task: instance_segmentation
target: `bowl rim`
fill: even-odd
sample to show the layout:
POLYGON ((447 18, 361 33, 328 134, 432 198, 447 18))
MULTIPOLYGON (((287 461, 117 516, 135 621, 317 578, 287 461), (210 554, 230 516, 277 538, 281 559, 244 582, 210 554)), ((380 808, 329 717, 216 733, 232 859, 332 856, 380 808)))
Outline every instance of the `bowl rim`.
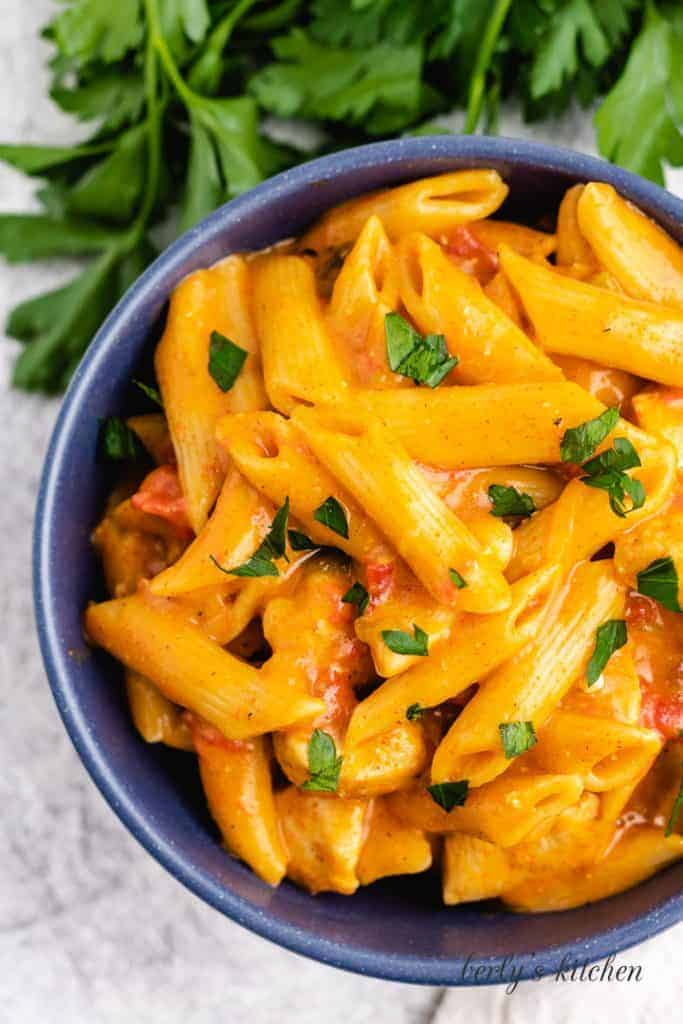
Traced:
MULTIPOLYGON (((167 871, 195 895, 242 926, 287 949, 326 964, 380 979, 441 986, 501 984, 505 980, 490 978, 461 980, 467 957, 414 956, 343 947, 314 933, 281 921, 219 883, 209 873, 187 861, 172 844, 162 841, 140 811, 91 735, 70 683, 69 661, 59 642, 56 596, 51 577, 50 556, 55 537, 56 494, 63 462, 70 447, 83 398, 102 363, 110 359, 119 319, 151 295, 172 266, 183 264, 198 244, 219 236, 225 227, 269 202, 274 188, 285 202, 289 193, 353 170, 380 168, 430 156, 500 162, 558 172, 582 180, 605 180, 647 209, 683 225, 683 202, 661 187, 604 160, 561 147, 505 137, 439 135, 398 139, 364 145, 312 160, 277 175, 222 206, 167 247, 125 293, 99 329, 77 369, 65 395, 46 454, 37 499, 33 543, 33 584, 35 617, 43 661, 53 697, 69 737, 96 787, 130 833, 167 871)), ((557 973, 565 957, 575 957, 580 949, 582 964, 618 953, 653 936, 683 919, 683 890, 628 921, 532 954, 516 954, 520 981, 557 973)), ((502 972, 510 956, 477 957, 477 963, 502 972)))

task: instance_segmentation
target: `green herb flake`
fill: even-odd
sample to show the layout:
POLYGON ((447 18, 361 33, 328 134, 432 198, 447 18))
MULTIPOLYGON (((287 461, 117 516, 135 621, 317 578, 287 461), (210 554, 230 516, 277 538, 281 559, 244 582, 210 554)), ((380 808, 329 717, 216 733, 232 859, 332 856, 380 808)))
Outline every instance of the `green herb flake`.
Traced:
POLYGON ((674 801, 670 815, 665 830, 665 838, 671 835, 676 825, 679 816, 683 808, 683 780, 682 778, 678 793, 674 801))
POLYGON ((432 798, 443 810, 447 812, 451 811, 454 807, 463 806, 466 801, 469 789, 469 780, 460 780, 453 782, 443 782, 432 784, 426 788, 432 798))
POLYGON ((419 384, 424 384, 434 389, 458 363, 458 358, 449 356, 444 335, 430 334, 423 337, 398 313, 392 312, 385 315, 385 331, 388 362, 391 370, 412 379, 419 384))
POLYGON ((492 483, 488 489, 488 496, 492 506, 490 511, 492 515, 499 517, 513 516, 530 517, 536 510, 533 498, 525 493, 521 493, 513 486, 505 486, 492 483))
POLYGON ((429 636, 414 622, 413 627, 414 635, 402 630, 382 630, 381 635, 384 643, 392 652, 403 655, 424 656, 428 655, 429 636))
POLYGON ((142 451, 140 444, 136 435, 121 418, 114 416, 101 421, 98 442, 98 448, 103 458, 112 461, 125 461, 138 459, 142 451))
POLYGON ((585 475, 580 478, 585 485, 606 491, 609 497, 610 506, 615 514, 621 518, 643 506, 646 499, 646 493, 642 482, 627 475, 625 470, 641 466, 640 457, 631 442, 625 438, 618 437, 614 441, 613 447, 590 459, 582 466, 585 475), (630 508, 626 503, 627 495, 630 500, 630 508))
POLYGON ((664 607, 673 612, 682 612, 678 599, 679 583, 676 567, 670 555, 655 560, 637 574, 637 588, 638 592, 657 601, 664 607))
POLYGON ((615 408, 608 408, 596 418, 587 421, 574 428, 567 429, 562 438, 560 448, 560 455, 563 462, 581 464, 591 457, 599 445, 614 430, 619 418, 619 410, 615 408))
POLYGON ((226 392, 231 391, 249 353, 218 332, 213 330, 210 341, 208 370, 211 376, 221 391, 226 392))
POLYGON ((598 627, 596 631, 596 638, 594 651, 589 661, 586 674, 588 687, 592 686, 597 682, 608 663, 613 653, 625 645, 628 639, 626 622, 622 620, 609 620, 598 627))
POLYGON ((308 746, 308 760, 309 778, 302 784, 302 789, 309 791, 336 792, 343 758, 337 756, 335 742, 329 734, 316 727, 312 734, 308 746))
POLYGON ((250 578, 268 576, 277 577, 279 572, 275 562, 276 558, 286 557, 285 542, 287 523, 289 512, 289 497, 277 512, 266 536, 257 549, 248 561, 237 567, 230 569, 223 567, 214 556, 210 554, 210 560, 220 571, 228 575, 250 578))
POLYGON ((134 378, 133 382, 153 403, 163 410, 163 402, 160 393, 158 389, 134 378))
POLYGON ((417 701, 409 706, 406 711, 406 719, 409 721, 415 721, 421 718, 425 710, 417 701))
POLYGON ((288 532, 288 538, 292 551, 306 551, 315 550, 320 547, 305 534, 291 528, 288 532))
POLYGON ((334 532, 348 540, 349 534, 348 523, 346 513, 344 509, 338 500, 331 495, 314 511, 314 519, 334 532))
POLYGON ((452 582, 458 589, 462 589, 467 587, 467 583, 461 574, 455 569, 449 567, 449 576, 452 582))
POLYGON ((515 758, 530 749, 536 744, 537 739, 532 721, 512 721, 498 724, 505 757, 509 760, 515 758))
POLYGON ((369 603, 369 595, 367 590, 360 582, 356 581, 342 597, 342 602, 356 605, 360 616, 364 613, 369 603))

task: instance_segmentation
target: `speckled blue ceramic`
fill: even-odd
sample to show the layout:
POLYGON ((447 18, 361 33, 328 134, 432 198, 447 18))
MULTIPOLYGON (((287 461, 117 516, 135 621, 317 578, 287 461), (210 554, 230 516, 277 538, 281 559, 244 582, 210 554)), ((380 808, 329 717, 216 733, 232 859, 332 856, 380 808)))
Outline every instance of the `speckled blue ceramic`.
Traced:
POLYGON ((256 933, 304 955, 370 976, 439 985, 482 984, 510 975, 512 964, 523 978, 556 971, 562 962, 594 960, 642 941, 683 918, 683 863, 667 870, 633 890, 578 910, 537 916, 515 916, 493 906, 447 909, 440 905, 438 880, 421 876, 379 882, 351 897, 311 896, 287 883, 274 891, 222 850, 206 812, 191 756, 146 746, 135 734, 121 696, 120 671, 99 651, 83 658, 81 612, 96 590, 98 575, 88 536, 102 508, 107 478, 95 459, 98 418, 119 412, 130 399, 129 381, 156 337, 160 317, 170 293, 185 275, 236 250, 257 249, 299 232, 328 207, 361 192, 459 168, 496 167, 512 188, 507 215, 533 218, 555 209, 563 190, 576 181, 607 180, 683 242, 683 203, 659 188, 609 164, 570 151, 502 138, 437 137, 384 142, 329 156, 281 174, 220 209, 166 250, 132 287, 103 325, 68 389, 47 457, 38 501, 35 540, 35 598, 39 635, 47 672, 62 719, 90 775, 123 823, 152 855, 200 898, 256 933))

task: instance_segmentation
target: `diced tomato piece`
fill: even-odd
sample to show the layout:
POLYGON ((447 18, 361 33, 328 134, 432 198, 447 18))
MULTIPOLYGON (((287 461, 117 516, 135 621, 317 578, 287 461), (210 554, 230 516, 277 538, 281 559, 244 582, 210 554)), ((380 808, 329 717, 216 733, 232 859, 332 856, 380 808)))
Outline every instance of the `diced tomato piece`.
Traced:
POLYGON ((243 752, 251 749, 252 744, 248 741, 234 740, 227 738, 214 726, 200 716, 187 710, 183 712, 183 717, 192 732, 193 740, 197 748, 201 751, 201 745, 218 747, 234 752, 243 752))
POLYGON ((628 598, 626 610, 626 618, 628 626, 636 630, 650 630, 654 628, 661 628, 663 621, 661 607, 654 599, 631 590, 628 598))
POLYGON ((471 226, 461 225, 455 229, 449 237, 444 251, 458 264, 462 270, 486 281, 498 270, 499 263, 497 253, 485 246, 477 237, 471 226))
POLYGON ((185 537, 191 536, 193 532, 187 517, 186 501, 181 488, 178 472, 175 466, 169 464, 160 466, 147 475, 138 490, 130 499, 133 507, 143 512, 163 518, 173 526, 180 536, 185 537))
POLYGON ((370 603, 373 607, 387 599, 393 589, 395 581, 395 564, 391 562, 369 562, 366 566, 367 589, 370 596, 370 603))
POLYGON ((640 722, 643 727, 656 730, 666 739, 678 738, 683 730, 683 689, 676 693, 664 694, 655 690, 650 690, 646 687, 643 688, 640 722))

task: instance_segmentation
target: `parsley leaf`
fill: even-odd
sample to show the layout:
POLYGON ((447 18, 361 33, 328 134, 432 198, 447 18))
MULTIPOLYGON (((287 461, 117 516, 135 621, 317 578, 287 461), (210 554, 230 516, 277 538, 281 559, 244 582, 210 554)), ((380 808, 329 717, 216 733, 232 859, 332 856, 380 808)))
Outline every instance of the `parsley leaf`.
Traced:
POLYGON ((315 40, 301 28, 293 28, 289 34, 274 39, 271 44, 276 59, 251 78, 250 90, 262 107, 279 117, 297 117, 346 122, 362 126, 371 135, 400 131, 419 118, 424 97, 421 81, 423 55, 421 46, 414 44, 399 46, 383 42, 357 50, 326 45, 315 40))
POLYGON ((302 789, 309 791, 336 792, 343 758, 337 756, 335 743, 332 737, 327 733, 316 727, 312 734, 308 746, 308 760, 309 778, 302 784, 302 789))
POLYGON ((455 807, 464 805, 466 801, 469 789, 469 784, 468 780, 459 780, 461 781, 435 783, 426 788, 432 798, 444 811, 449 812, 455 807))
POLYGON ((683 809, 683 780, 682 778, 678 793, 674 801, 672 808, 665 830, 665 837, 670 836, 673 832, 680 814, 683 809))
POLYGON ((603 672, 613 653, 627 643, 627 626, 625 620, 609 620, 598 627, 596 631, 596 639, 594 651, 587 666, 587 683, 589 687, 595 684, 603 672))
POLYGON ((245 350, 217 331, 212 331, 210 342, 208 370, 211 376, 222 392, 230 392, 243 366, 248 354, 245 350))
POLYGON ((682 612, 678 599, 679 583, 676 567, 671 556, 656 559, 637 574, 637 588, 638 592, 657 601, 664 607, 674 612, 682 612))
POLYGON ((591 457, 599 445, 613 430, 619 420, 619 410, 615 408, 609 408, 598 416, 575 427, 566 430, 561 441, 560 449, 561 461, 581 464, 591 457))
POLYGON ((363 614, 367 607, 369 602, 369 595, 367 590, 360 582, 356 581, 352 585, 342 598, 342 602, 356 605, 358 608, 359 616, 363 614))
POLYGON ((456 588, 461 589, 467 587, 467 583, 460 573, 455 569, 449 567, 449 576, 456 588))
POLYGON ((513 759, 530 749, 536 744, 537 739, 532 721, 513 721, 499 724, 499 730, 506 759, 513 759))
POLYGON ((565 4, 554 11, 547 30, 535 54, 531 69, 531 95, 535 100, 561 88, 565 80, 576 75, 580 62, 579 45, 589 65, 601 68, 610 54, 610 46, 599 20, 597 12, 588 0, 569 0, 565 4))
POLYGON ((152 402, 162 409, 163 409, 163 403, 158 389, 134 378, 133 382, 152 402))
POLYGON ((409 721, 415 721, 420 719, 425 709, 418 703, 414 703, 407 708, 406 713, 406 719, 409 721))
POLYGON ((673 5, 665 10, 648 1, 640 33, 632 44, 625 66, 594 118, 600 150, 609 159, 664 185, 663 163, 677 166, 683 165, 683 136, 681 129, 683 118, 683 19, 679 5, 673 5))
POLYGON ((385 330, 388 362, 392 371, 411 378, 418 384, 425 384, 432 388, 436 387, 458 363, 458 357, 449 357, 444 335, 428 335, 423 338, 400 314, 393 312, 385 315, 385 330))
POLYGON ((136 435, 121 418, 114 416, 101 421, 98 443, 99 450, 103 458, 113 461, 124 461, 138 458, 142 450, 136 435))
POLYGON ((292 551, 299 551, 316 550, 319 546, 305 534, 291 528, 288 532, 288 538, 292 551))
POLYGON ((529 517, 537 510, 531 496, 525 493, 521 493, 513 486, 507 486, 492 484, 488 490, 488 496, 492 504, 491 514, 498 517, 513 516, 529 517))
POLYGON ((608 492, 610 505, 615 514, 622 518, 631 512, 642 507, 646 499, 646 493, 642 482, 626 475, 625 470, 641 466, 641 461, 636 450, 627 438, 615 438, 612 449, 605 451, 586 462, 582 467, 586 475, 580 478, 585 485, 608 492), (631 507, 627 509, 625 502, 627 494, 630 499, 631 507))
POLYGON ((99 60, 110 63, 120 60, 128 51, 136 48, 140 45, 143 35, 141 0, 118 0, 112 3, 104 3, 100 0, 72 0, 69 7, 58 15, 53 22, 52 30, 60 51, 77 65, 99 60))
POLYGON ((349 534, 347 517, 344 509, 338 500, 331 495, 314 511, 314 519, 344 538, 348 540, 349 534))
POLYGON ((271 576, 276 577, 280 574, 274 560, 286 556, 285 550, 286 546, 285 538, 289 511, 289 498, 287 497, 282 507, 278 510, 264 539, 248 561, 233 569, 227 569, 221 565, 214 556, 210 554, 210 560, 220 571, 226 574, 241 577, 254 577, 271 576))
POLYGON ((428 656, 429 636, 414 622, 413 627, 414 635, 402 630, 382 630, 381 635, 384 643, 392 652, 403 655, 428 656))

